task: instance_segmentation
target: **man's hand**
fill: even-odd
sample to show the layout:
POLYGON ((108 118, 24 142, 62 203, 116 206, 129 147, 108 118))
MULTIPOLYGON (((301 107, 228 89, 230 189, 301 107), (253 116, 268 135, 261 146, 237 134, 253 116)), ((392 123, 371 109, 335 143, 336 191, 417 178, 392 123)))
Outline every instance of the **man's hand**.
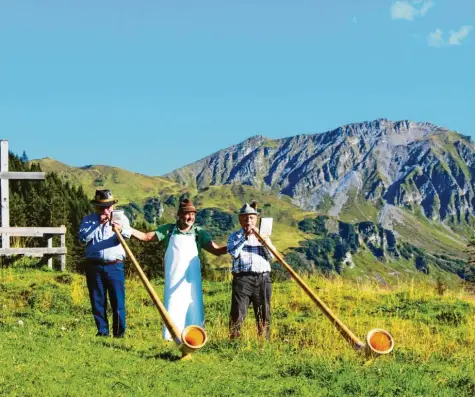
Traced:
POLYGON ((116 222, 112 222, 112 226, 113 230, 118 232, 120 234, 122 229, 122 225, 120 223, 116 222))
POLYGON ((253 234, 258 231, 257 227, 249 225, 248 225, 243 228, 243 229, 247 237, 253 234))

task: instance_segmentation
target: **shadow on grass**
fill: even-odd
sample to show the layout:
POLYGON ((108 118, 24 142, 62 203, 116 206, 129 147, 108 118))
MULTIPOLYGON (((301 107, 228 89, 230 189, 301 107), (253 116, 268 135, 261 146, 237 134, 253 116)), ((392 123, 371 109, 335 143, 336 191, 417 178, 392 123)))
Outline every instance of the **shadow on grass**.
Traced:
POLYGON ((157 347, 151 347, 147 350, 140 349, 135 346, 128 344, 124 344, 122 340, 118 340, 110 338, 102 338, 94 341, 96 345, 112 349, 115 349, 120 351, 131 352, 141 358, 146 359, 159 359, 171 362, 178 361, 181 359, 181 353, 176 349, 169 349, 161 351, 157 351, 157 347))
POLYGON ((159 359, 167 361, 172 362, 180 361, 181 357, 181 356, 174 352, 170 351, 165 351, 161 352, 157 352, 155 353, 149 352, 145 353, 141 353, 140 356, 145 359, 159 359))

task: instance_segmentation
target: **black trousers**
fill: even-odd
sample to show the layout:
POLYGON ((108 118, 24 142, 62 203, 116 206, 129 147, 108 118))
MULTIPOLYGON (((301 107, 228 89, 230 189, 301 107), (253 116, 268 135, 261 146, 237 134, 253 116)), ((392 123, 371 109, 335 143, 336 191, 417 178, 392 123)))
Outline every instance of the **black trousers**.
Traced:
POLYGON ((230 337, 235 338, 239 336, 242 324, 246 317, 249 305, 252 301, 259 336, 264 335, 268 340, 270 333, 270 321, 271 313, 270 303, 272 292, 272 285, 269 272, 261 273, 244 272, 233 274, 232 289, 232 297, 230 319, 229 327, 230 331, 230 337))

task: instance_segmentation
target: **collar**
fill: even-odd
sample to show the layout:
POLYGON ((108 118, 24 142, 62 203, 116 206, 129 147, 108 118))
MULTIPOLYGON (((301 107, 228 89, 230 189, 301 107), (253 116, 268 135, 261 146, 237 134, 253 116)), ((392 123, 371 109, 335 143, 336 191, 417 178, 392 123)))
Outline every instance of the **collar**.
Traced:
POLYGON ((179 229, 179 226, 178 221, 175 225, 175 230, 180 234, 195 234, 196 230, 196 226, 194 223, 192 226, 190 229, 191 230, 186 231, 186 232, 179 229))

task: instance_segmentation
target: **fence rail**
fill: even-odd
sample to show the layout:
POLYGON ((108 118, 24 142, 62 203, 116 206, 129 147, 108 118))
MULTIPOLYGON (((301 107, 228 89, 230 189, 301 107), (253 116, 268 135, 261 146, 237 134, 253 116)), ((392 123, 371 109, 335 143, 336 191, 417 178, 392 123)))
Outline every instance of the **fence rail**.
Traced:
POLYGON ((62 226, 63 227, 0 227, 0 234, 6 233, 13 237, 21 236, 32 237, 43 237, 46 235, 60 235, 66 233, 66 227, 62 226))

